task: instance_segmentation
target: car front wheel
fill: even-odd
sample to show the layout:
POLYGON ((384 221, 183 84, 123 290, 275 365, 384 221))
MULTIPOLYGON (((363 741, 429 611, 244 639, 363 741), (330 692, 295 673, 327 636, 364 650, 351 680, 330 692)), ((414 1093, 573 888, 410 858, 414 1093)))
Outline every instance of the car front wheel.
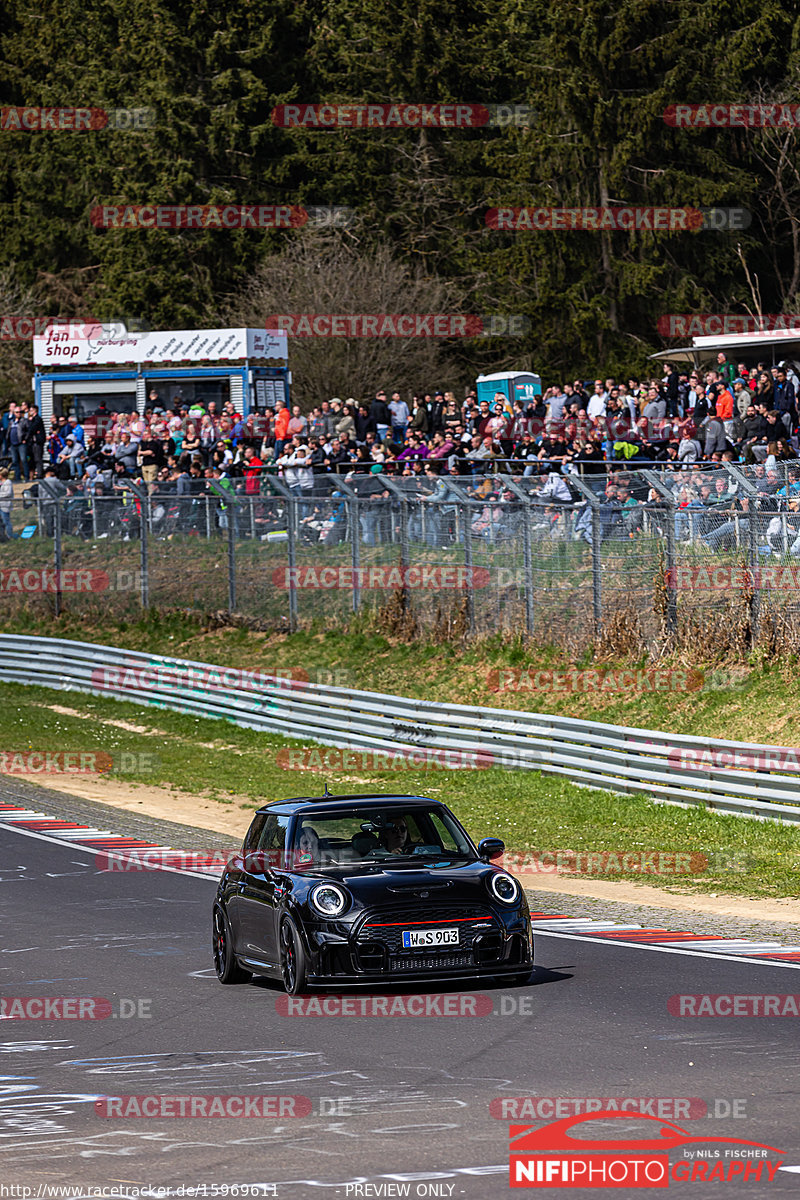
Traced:
POLYGON ((281 974, 285 991, 292 996, 302 994, 306 986, 306 955, 298 931, 293 921, 287 917, 282 922, 280 934, 280 958, 281 974))
POLYGON ((219 980, 222 984, 239 984, 249 981, 252 977, 251 973, 244 970, 236 961, 232 937, 229 923, 222 909, 216 904, 213 914, 213 923, 212 942, 215 971, 219 980))

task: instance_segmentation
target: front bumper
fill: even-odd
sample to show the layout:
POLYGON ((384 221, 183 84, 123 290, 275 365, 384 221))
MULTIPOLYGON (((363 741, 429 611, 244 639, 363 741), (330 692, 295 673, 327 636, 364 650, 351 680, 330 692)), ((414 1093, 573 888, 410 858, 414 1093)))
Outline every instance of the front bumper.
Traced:
POLYGON ((518 975, 533 966, 533 947, 530 921, 527 916, 505 914, 505 921, 495 916, 490 923, 484 913, 475 917, 472 928, 463 929, 458 948, 414 952, 399 945, 401 921, 387 926, 369 919, 372 914, 366 914, 350 929, 337 926, 333 922, 306 930, 308 942, 308 982, 334 986, 355 986, 373 984, 465 979, 476 980, 505 975, 518 975))

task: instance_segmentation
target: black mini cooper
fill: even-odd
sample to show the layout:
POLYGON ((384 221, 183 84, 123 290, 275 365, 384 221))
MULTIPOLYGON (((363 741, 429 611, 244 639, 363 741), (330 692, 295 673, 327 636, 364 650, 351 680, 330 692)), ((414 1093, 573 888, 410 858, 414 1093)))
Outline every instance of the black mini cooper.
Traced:
POLYGON ((254 974, 280 978, 288 994, 300 994, 310 985, 331 987, 426 980, 502 978, 518 985, 528 981, 534 961, 528 902, 517 880, 491 862, 505 851, 502 840, 486 837, 476 846, 445 804, 416 796, 329 795, 272 802, 257 811, 240 851, 222 873, 213 909, 213 954, 217 976, 223 984, 246 982, 254 974))

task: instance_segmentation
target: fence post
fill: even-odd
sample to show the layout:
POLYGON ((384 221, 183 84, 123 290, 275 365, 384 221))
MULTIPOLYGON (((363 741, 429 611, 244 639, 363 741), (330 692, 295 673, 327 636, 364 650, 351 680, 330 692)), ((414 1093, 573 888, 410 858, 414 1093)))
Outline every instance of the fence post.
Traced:
POLYGON ((749 522, 749 534, 748 538, 750 569, 753 582, 750 606, 752 642, 758 645, 761 607, 758 544, 757 509, 755 497, 750 496, 748 510, 749 522))
POLYGON ((410 560, 410 555, 408 525, 408 500, 404 494, 400 504, 401 565, 403 572, 403 585, 404 591, 406 586, 405 582, 410 560))
POLYGON ((236 527, 236 512, 237 500, 232 494, 228 506, 228 573, 229 595, 229 613, 235 612, 237 599, 236 592, 236 558, 235 549, 236 527))
POLYGON ((289 626, 290 632, 295 632, 297 627, 297 601, 296 578, 296 530, 294 520, 294 497, 288 494, 283 497, 286 506, 287 522, 287 551, 289 578, 288 596, 289 606, 289 626))
POLYGON ((361 530, 359 518, 359 503, 357 495, 353 494, 347 500, 349 511, 349 522, 351 538, 351 561, 353 574, 352 589, 352 608, 354 613, 358 613, 360 606, 360 590, 359 583, 360 561, 360 544, 361 530))
POLYGON ((466 595, 468 628, 471 635, 475 630, 475 600, 472 569, 473 565, 473 552, 472 529, 469 501, 463 501, 464 509, 464 563, 466 570, 467 588, 466 595))
POLYGON ((144 484, 141 506, 140 524, 141 538, 141 584, 141 604, 145 613, 149 608, 149 571, 148 548, 148 532, 150 528, 151 514, 150 498, 147 484, 144 484))
POLYGON ((56 585, 54 606, 56 617, 60 616, 62 609, 62 523, 61 497, 56 497, 54 503, 54 525, 53 529, 54 545, 54 563, 56 579, 56 585))
POLYGON ((592 578, 593 600, 593 610, 595 633, 598 637, 601 632, 602 618, 601 572, 602 568, 601 551, 601 526, 599 510, 597 506, 592 504, 592 578))
POLYGON ((528 635, 533 634, 535 622, 535 602, 533 573, 534 569, 534 561, 532 549, 531 522, 532 507, 530 501, 520 501, 523 505, 523 541, 526 609, 526 628, 528 635))
POLYGON ((675 503, 667 501, 666 555, 667 577, 667 600, 666 623, 668 632, 674 632, 677 628, 677 572, 675 534, 675 503))

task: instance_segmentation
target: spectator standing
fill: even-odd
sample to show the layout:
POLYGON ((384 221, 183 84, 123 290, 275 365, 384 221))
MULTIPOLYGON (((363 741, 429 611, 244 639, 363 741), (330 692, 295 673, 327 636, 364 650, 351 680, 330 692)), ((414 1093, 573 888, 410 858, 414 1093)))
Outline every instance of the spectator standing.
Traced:
POLYGON ((773 388, 773 408, 780 413, 781 419, 786 428, 787 433, 791 432, 797 424, 796 395, 794 386, 787 378, 787 374, 785 368, 779 368, 773 388))
POLYGON ((606 394, 601 381, 596 381, 593 394, 588 402, 587 409, 587 415, 595 424, 606 415, 606 394))
POLYGON ((287 439, 290 416, 285 400, 277 399, 276 406, 274 428, 274 448, 276 457, 281 455, 283 452, 284 443, 287 439))
POLYGON ((395 392, 388 406, 391 420, 393 440, 400 443, 404 443, 410 415, 407 404, 400 397, 399 393, 395 392))
POLYGON ((375 435, 377 431, 376 423, 367 405, 363 403, 358 406, 358 411, 355 418, 355 434, 357 443, 361 445, 366 445, 369 434, 375 435))
POLYGON ((294 405, 292 409, 292 414, 289 420, 287 428, 287 436, 292 437, 299 434, 302 440, 306 438, 308 430, 308 421, 302 414, 299 405, 294 405))
POLYGON ((733 422, 735 406, 735 399, 733 393, 727 385, 722 387, 717 396, 716 405, 716 415, 723 423, 726 436, 731 436, 733 431, 733 422))
POLYGON ((28 452, 26 442, 28 423, 27 416, 22 407, 15 406, 16 411, 9 425, 8 441, 15 482, 29 481, 29 473, 28 452))
POLYGON ((355 412, 348 399, 348 403, 343 408, 336 422, 336 431, 340 441, 346 434, 349 439, 355 439, 356 435, 355 412))
POLYGON ((710 460, 714 453, 722 453, 726 448, 726 438, 723 420, 718 415, 710 416, 704 428, 705 437, 704 454, 706 460, 710 460))
POLYGON ((748 409, 753 402, 753 396, 748 387, 746 380, 739 378, 733 382, 734 397, 735 401, 735 415, 742 419, 746 416, 748 409))
POLYGON ((414 410, 410 425, 411 431, 419 434, 421 438, 426 438, 428 433, 429 425, 429 415, 427 407, 425 403, 416 396, 413 402, 414 406, 414 410))
POLYGON ((719 352, 717 356, 717 361, 718 365, 717 372, 721 380, 727 385, 731 385, 737 376, 737 371, 733 363, 729 362, 724 352, 719 352))
POLYGON ((246 447, 244 453, 242 467, 245 480, 245 491, 248 496, 258 495, 260 490, 260 481, 264 464, 256 454, 252 447, 246 447))
POLYGON ((375 398, 371 401, 369 411, 371 419, 374 421, 378 439, 381 443, 385 441, 391 424, 391 417, 388 406, 386 402, 386 392, 382 390, 377 392, 375 398))
POLYGON ((13 486, 8 468, 2 467, 0 471, 0 518, 6 536, 10 539, 14 538, 11 516, 13 501, 13 486))

